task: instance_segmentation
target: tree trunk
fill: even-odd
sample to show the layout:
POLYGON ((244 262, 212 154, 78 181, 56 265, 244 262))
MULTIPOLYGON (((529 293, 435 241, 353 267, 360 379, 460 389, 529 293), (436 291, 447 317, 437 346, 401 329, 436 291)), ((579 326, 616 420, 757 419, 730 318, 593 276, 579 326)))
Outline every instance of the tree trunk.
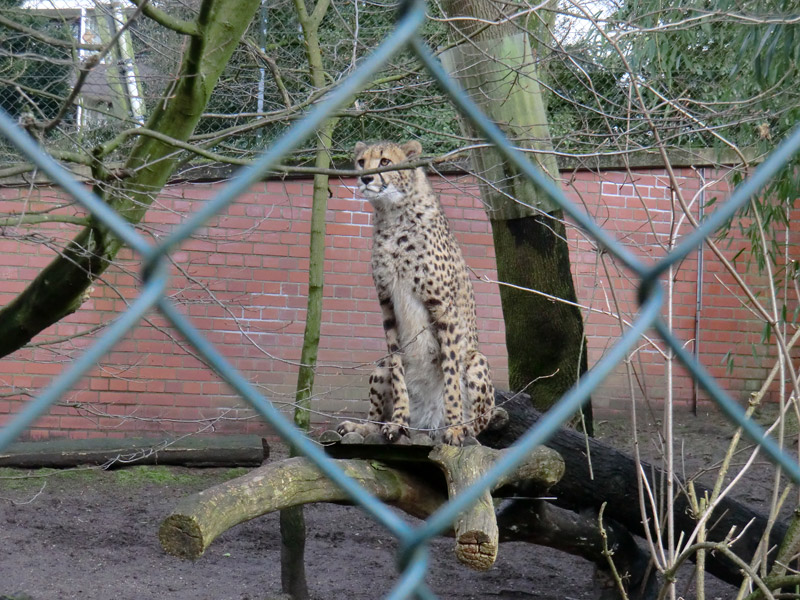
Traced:
MULTIPOLYGON (((92 285, 114 259, 122 244, 102 223, 93 220, 19 295, 0 311, 0 357, 10 354, 28 342, 42 330, 77 310, 89 296, 92 285)), ((162 102, 157 103, 145 127, 180 141, 186 141, 193 132, 205 108, 214 87, 259 6, 259 0, 210 0, 205 3, 194 25, 197 34, 191 36, 183 57, 178 80, 162 102)), ((161 190, 181 158, 173 146, 152 137, 140 136, 132 149, 124 168, 131 176, 121 181, 106 181, 104 186, 96 186, 94 191, 131 223, 138 223, 161 190)))
POLYGON ((306 531, 303 506, 299 505, 286 508, 280 511, 279 526, 281 541, 281 575, 282 591, 294 600, 304 600, 310 598, 309 594, 305 569, 304 556, 306 536, 306 531))
MULTIPOLYGON (((509 357, 509 386, 516 391, 525 390, 538 410, 545 411, 557 401, 578 379, 587 369, 586 342, 583 333, 582 315, 576 306, 554 301, 547 297, 514 287, 500 285, 500 292, 506 331, 506 341, 509 357)), ((533 215, 515 219, 491 220, 497 264, 498 280, 528 289, 541 291, 553 297, 576 301, 570 267, 568 247, 564 240, 566 235, 561 210, 545 215, 533 215)), ((584 410, 587 429, 591 433, 591 403, 584 410)))
MULTIPOLYGON (((506 327, 510 388, 516 391, 526 390, 540 410, 548 409, 573 385, 587 368, 586 349, 581 312, 576 307, 552 298, 576 303, 576 295, 570 269, 569 254, 561 212, 550 198, 508 164, 494 148, 481 148, 472 152, 474 169, 482 181, 481 192, 492 225, 499 280, 511 286, 500 285, 501 301, 506 327)), ((545 174, 558 181, 558 168, 552 149, 543 95, 530 34, 520 28, 521 22, 507 22, 486 27, 478 20, 452 21, 451 40, 459 44, 442 55, 444 64, 487 115, 501 126, 515 146, 532 150, 531 156, 545 174)), ((500 11, 501 5, 488 0, 444 0, 443 7, 447 17, 464 16, 485 21, 506 18, 500 11)), ((591 402, 583 408, 587 432, 592 432, 591 402)), ((477 138, 477 131, 465 119, 461 125, 467 135, 477 138)), ((518 7, 509 5, 507 10, 516 11, 518 7)))

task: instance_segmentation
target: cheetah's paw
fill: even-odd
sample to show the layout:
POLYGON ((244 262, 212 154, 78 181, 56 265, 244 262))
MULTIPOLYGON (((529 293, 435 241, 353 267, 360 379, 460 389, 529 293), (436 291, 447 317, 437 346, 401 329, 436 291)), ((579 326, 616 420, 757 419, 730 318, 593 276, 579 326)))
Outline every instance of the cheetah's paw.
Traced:
POLYGON ((442 442, 445 444, 455 446, 462 446, 466 437, 466 430, 460 426, 448 428, 444 433, 442 442))
POLYGON ((371 427, 369 423, 356 423, 349 421, 344 421, 336 427, 336 431, 342 436, 353 432, 358 433, 365 437, 376 430, 375 426, 371 427))
POLYGON ((390 443, 396 443, 404 436, 409 437, 409 432, 407 427, 393 423, 386 423, 381 427, 381 432, 390 443))

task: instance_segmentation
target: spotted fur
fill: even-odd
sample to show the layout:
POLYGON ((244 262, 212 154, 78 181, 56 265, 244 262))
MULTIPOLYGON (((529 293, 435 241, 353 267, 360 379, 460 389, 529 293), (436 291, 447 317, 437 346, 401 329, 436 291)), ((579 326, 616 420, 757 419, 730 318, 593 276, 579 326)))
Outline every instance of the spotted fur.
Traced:
MULTIPOLYGON (((434 439, 459 446, 467 436, 475 436, 487 426, 494 408, 494 392, 487 359, 479 351, 474 292, 464 260, 439 203, 422 169, 416 168, 361 175, 358 179, 360 193, 371 203, 375 212, 372 257, 372 271, 381 308, 389 355, 378 364, 370 378, 370 409, 367 423, 343 422, 338 429, 341 433, 356 431, 365 435, 379 431, 390 441, 396 441, 412 429, 428 430, 434 439)), ((421 144, 412 141, 402 145, 386 142, 369 145, 359 142, 355 147, 355 162, 357 170, 371 170, 405 162, 422 153, 421 144)))

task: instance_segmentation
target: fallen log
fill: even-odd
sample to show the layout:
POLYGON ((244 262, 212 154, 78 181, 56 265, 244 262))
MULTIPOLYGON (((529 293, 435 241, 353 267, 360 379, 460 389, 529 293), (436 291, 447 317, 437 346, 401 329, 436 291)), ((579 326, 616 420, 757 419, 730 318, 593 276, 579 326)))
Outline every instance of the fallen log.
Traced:
MULTIPOLYGON (((242 477, 219 485, 183 500, 162 523, 159 532, 160 545, 170 554, 191 559, 198 559, 218 535, 236 524, 285 507, 311 502, 347 502, 346 495, 305 458, 293 458, 261 467, 242 477)), ((406 456, 413 456, 404 465, 396 467, 371 459, 338 459, 339 466, 373 496, 418 518, 425 518, 447 501, 447 489, 442 472, 423 459, 417 447, 407 448, 406 456)), ((605 563, 596 519, 559 508, 540 501, 532 501, 522 504, 513 504, 514 510, 502 511, 496 526, 500 542, 521 541, 556 547, 599 563, 605 563)), ((620 570, 630 573, 644 573, 648 559, 625 529, 606 525, 607 547, 614 552, 614 559, 620 570)), ((530 475, 535 461, 529 461, 497 483, 495 494, 514 493, 510 484, 519 475, 530 475)), ((545 470, 561 469, 560 460, 550 460, 558 455, 543 450, 538 455, 548 457, 545 470)), ((629 594, 629 599, 654 598, 651 579, 650 595, 629 594)), ((542 489, 550 484, 552 475, 546 475, 538 484, 542 489)), ((385 453, 398 455, 397 447, 383 447, 385 453)), ((346 448, 346 452, 358 452, 359 448, 346 448)), ((469 567, 481 566, 468 559, 469 567)), ((630 584, 638 585, 639 579, 633 579, 630 584)))
POLYGON ((606 549, 612 554, 616 572, 623 574, 626 593, 629 600, 648 600, 657 598, 658 582, 653 571, 649 568, 650 560, 649 554, 641 550, 635 539, 625 527, 604 519, 605 541, 596 514, 587 511, 580 513, 561 508, 542 500, 507 500, 498 511, 498 527, 500 531, 500 541, 521 541, 557 549, 583 558, 595 564, 600 574, 605 574, 606 589, 600 591, 600 598, 617 600, 622 597, 610 575, 606 549))
MULTIPOLYGON (((265 465, 242 476, 200 492, 184 499, 161 524, 158 535, 161 545, 167 553, 184 558, 198 559, 220 534, 236 525, 265 514, 293 506, 314 502, 342 502, 348 499, 342 490, 321 473, 313 463, 303 456, 265 465)), ((348 476, 356 480, 366 491, 418 517, 423 517, 440 505, 443 498, 436 496, 424 482, 405 472, 388 469, 380 462, 363 460, 341 460, 338 464, 348 476)))
MULTIPOLYGON (((343 491, 324 476, 309 459, 298 457, 267 465, 184 499, 163 522, 159 530, 159 540, 167 553, 186 558, 197 559, 221 533, 237 524, 276 510, 311 502, 341 502, 349 500, 343 491)), ((477 478, 499 458, 502 452, 480 446, 460 448, 444 447, 424 448, 431 456, 426 470, 416 447, 390 446, 399 457, 399 462, 408 464, 407 455, 414 456, 415 467, 406 469, 370 459, 339 459, 337 464, 368 492, 416 517, 425 518, 448 499, 448 491, 458 493, 477 478), (444 467, 438 476, 432 476, 431 463, 444 467)), ((484 498, 463 514, 457 525, 457 555, 462 562, 475 569, 485 570, 494 562, 499 534, 492 501, 484 498)), ((545 448, 536 448, 523 463, 503 477, 493 489, 500 489, 526 477, 542 490, 554 484, 563 473, 563 464, 556 452, 545 448)))
POLYGON ((12 444, 0 454, 0 467, 29 468, 70 468, 81 465, 98 465, 107 468, 118 468, 133 465, 180 465, 190 467, 258 467, 269 455, 269 446, 262 437, 250 435, 215 436, 190 436, 177 441, 160 438, 125 438, 117 439, 103 438, 79 440, 60 439, 37 442, 20 442, 12 444))
MULTIPOLYGON (((645 532, 639 507, 637 480, 637 466, 633 457, 593 438, 588 438, 588 446, 591 454, 593 479, 590 472, 586 454, 587 440, 582 434, 570 429, 560 428, 545 445, 559 452, 566 464, 565 475, 549 491, 555 505, 575 511, 590 509, 596 511, 606 502, 605 517, 618 523, 637 535, 643 536, 645 532)), ((720 503, 715 516, 710 522, 707 539, 711 542, 722 542, 733 526, 740 535, 730 549, 746 561, 750 561, 767 526, 767 517, 730 497, 726 497, 720 503)), ((482 444, 495 448, 507 448, 539 420, 541 414, 533 408, 527 395, 498 392, 495 402, 506 410, 509 418, 499 426, 485 431, 478 437, 482 444)), ((738 585, 742 579, 741 571, 736 565, 719 553, 708 553, 706 557, 706 570, 730 584, 738 585)), ((687 538, 696 525, 686 494, 681 490, 675 500, 675 514, 676 538, 682 533, 687 538)), ((666 477, 663 471, 647 463, 641 463, 656 498, 662 491, 666 477)), ((787 531, 787 523, 778 521, 773 527, 770 537, 770 545, 778 544, 787 531)), ((512 502, 505 510, 520 511, 513 519, 518 519, 524 508, 524 501, 518 507, 512 502)), ((695 482, 695 488, 699 498, 709 489, 695 482)), ((502 512, 497 519, 504 519, 502 512)), ((680 481, 677 489, 683 489, 680 481)))

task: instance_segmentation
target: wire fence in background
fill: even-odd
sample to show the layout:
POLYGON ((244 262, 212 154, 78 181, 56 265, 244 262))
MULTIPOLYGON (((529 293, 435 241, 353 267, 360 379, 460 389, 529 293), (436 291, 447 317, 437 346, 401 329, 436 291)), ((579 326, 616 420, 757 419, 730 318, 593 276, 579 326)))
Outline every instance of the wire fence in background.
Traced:
MULTIPOLYGON (((100 3, 80 13, 68 8, 54 9, 44 2, 41 7, 7 11, 0 6, 0 18, 5 17, 44 36, 66 42, 63 46, 52 44, 22 31, 0 26, 0 108, 24 124, 28 120, 46 122, 62 112, 58 126, 47 132, 46 144, 55 151, 74 152, 106 143, 122 132, 141 123, 168 94, 180 67, 182 36, 147 18, 131 18, 136 7, 120 7, 117 12, 100 3), (123 34, 124 43, 111 43, 112 35, 125 23, 129 27, 123 34), (76 39, 106 50, 71 48, 76 39), (63 103, 78 86, 73 104, 64 110, 63 103)), ((306 61, 305 46, 299 38, 296 9, 293 0, 276 0, 264 4, 228 63, 194 133, 213 150, 224 144, 224 153, 234 160, 247 160, 280 137, 295 122, 305 106, 321 93, 308 78, 305 69, 292 68, 306 61), (272 68, 280 71, 277 85, 272 68)), ((411 55, 400 55, 392 62, 383 62, 380 77, 390 81, 374 82, 359 94, 355 105, 339 111, 332 152, 335 161, 349 160, 353 144, 366 136, 383 139, 397 139, 412 129, 429 151, 441 154, 459 147, 461 137, 453 106, 446 102, 430 78, 410 75, 398 83, 388 72, 411 72, 411 55)), ((393 28, 392 12, 379 3, 373 5, 344 2, 330 15, 319 41, 334 82, 352 70, 365 49, 375 47, 393 28), (357 40, 350 39, 352 22, 357 22, 357 40)), ((304 140, 281 159, 288 165, 313 162, 316 141, 304 140)), ((16 148, 0 139, 0 164, 11 164, 21 160, 16 148)), ((182 2, 168 0, 159 6, 175 15, 193 16, 182 2)), ((436 31, 426 31, 426 38, 434 45, 445 42, 447 28, 434 24, 436 31)), ((134 141, 123 142, 114 156, 124 155, 134 141)))
POLYGON ((100 220, 143 259, 143 282, 141 293, 96 342, 42 393, 0 431, 0 451, 8 445, 67 392, 152 309, 160 311, 216 372, 271 425, 286 442, 308 457, 358 505, 400 541, 399 579, 387 598, 394 600, 410 597, 436 598, 424 581, 428 566, 428 542, 451 526, 458 514, 477 500, 480 494, 555 432, 586 400, 613 368, 624 360, 646 330, 654 327, 670 348, 730 419, 744 430, 796 483, 800 483, 800 468, 760 427, 744 417, 744 412, 701 367, 666 326, 660 315, 664 295, 659 279, 667 270, 699 247, 720 226, 732 217, 735 211, 761 190, 800 149, 800 128, 794 130, 760 167, 696 229, 664 258, 653 264, 644 264, 564 196, 563 192, 510 144, 500 129, 485 117, 442 68, 417 32, 425 19, 424 0, 408 0, 394 29, 381 45, 305 117, 280 137, 248 167, 242 168, 220 193, 175 229, 172 234, 156 246, 145 239, 128 222, 80 184, 46 153, 4 111, 0 111, 0 133, 22 154, 100 220), (263 177, 267 171, 311 136, 325 119, 348 100, 397 53, 408 46, 461 113, 524 174, 542 188, 589 235, 639 277, 640 311, 628 330, 594 367, 476 483, 441 507, 420 526, 413 527, 347 477, 317 444, 306 438, 216 350, 166 296, 168 254, 263 177))

